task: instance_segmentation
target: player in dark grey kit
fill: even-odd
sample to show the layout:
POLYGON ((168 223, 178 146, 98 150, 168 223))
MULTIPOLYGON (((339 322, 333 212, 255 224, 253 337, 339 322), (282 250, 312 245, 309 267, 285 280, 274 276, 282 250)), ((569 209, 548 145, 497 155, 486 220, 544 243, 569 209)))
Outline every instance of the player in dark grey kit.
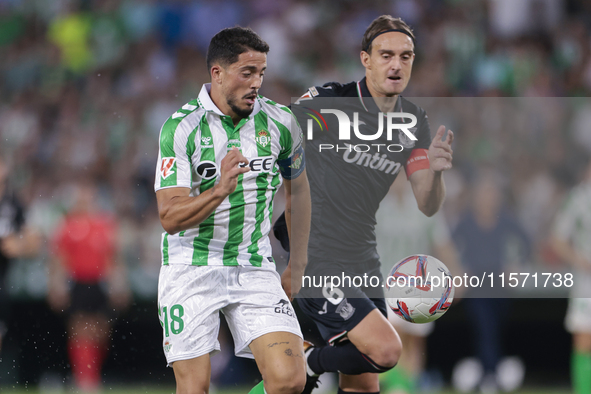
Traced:
MULTIPOLYGON (((409 178, 419 208, 427 217, 435 214, 441 206, 446 192, 441 174, 452 166, 452 132, 441 126, 432 141, 425 111, 400 96, 410 79, 414 56, 415 37, 409 26, 400 19, 384 15, 374 20, 365 32, 362 43, 361 60, 367 75, 361 81, 345 84, 331 83, 311 88, 291 107, 303 128, 311 114, 322 121, 328 130, 315 133, 313 139, 307 142, 305 151, 312 198, 312 218, 306 275, 318 281, 326 275, 381 277, 374 230, 378 206, 402 168, 409 178), (320 112, 320 108, 335 108, 347 113, 350 120, 354 121, 354 112, 358 112, 359 130, 365 137, 353 132, 347 142, 339 139, 337 116, 320 112), (409 124, 406 130, 395 130, 389 140, 386 132, 372 140, 366 138, 378 129, 380 116, 385 130, 388 120, 384 113, 401 112, 415 116, 416 122, 411 128, 412 117, 398 118, 396 122, 409 124)), ((304 393, 312 390, 319 374, 326 372, 340 372, 339 393, 379 393, 378 374, 395 367, 402 350, 400 339, 386 317, 386 306, 382 287, 343 286, 332 289, 328 286, 321 288, 305 283, 297 301, 302 310, 314 321, 328 346, 306 348, 309 380, 304 393)))

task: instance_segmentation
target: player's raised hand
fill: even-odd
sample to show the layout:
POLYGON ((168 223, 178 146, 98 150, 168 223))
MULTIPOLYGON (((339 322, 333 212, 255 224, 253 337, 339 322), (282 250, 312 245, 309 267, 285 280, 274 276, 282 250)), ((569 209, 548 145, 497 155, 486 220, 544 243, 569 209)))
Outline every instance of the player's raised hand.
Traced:
POLYGON ((432 141, 428 151, 428 154, 430 162, 430 166, 433 171, 438 172, 451 169, 452 167, 452 159, 453 151, 451 147, 454 136, 453 132, 449 129, 445 140, 442 139, 446 130, 445 126, 441 125, 438 129, 436 134, 432 141))
POLYGON ((231 151, 230 150, 221 162, 220 171, 221 173, 220 182, 218 186, 220 193, 226 196, 232 193, 236 189, 239 175, 250 171, 249 162, 235 146, 231 151))

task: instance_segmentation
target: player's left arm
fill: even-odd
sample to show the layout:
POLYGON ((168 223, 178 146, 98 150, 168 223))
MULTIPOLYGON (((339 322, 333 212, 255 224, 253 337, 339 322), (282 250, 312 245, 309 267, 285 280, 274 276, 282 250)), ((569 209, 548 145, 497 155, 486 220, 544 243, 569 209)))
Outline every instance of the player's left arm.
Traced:
POLYGON ((290 180, 285 180, 286 198, 285 216, 290 243, 290 257, 288 265, 282 275, 282 285, 287 294, 291 299, 300 291, 302 279, 307 263, 307 253, 311 215, 311 201, 309 184, 305 169, 297 178, 290 180))
POLYGON ((449 130, 445 139, 443 139, 446 129, 443 125, 438 129, 436 134, 430 145, 427 153, 429 162, 429 167, 420 169, 412 173, 409 177, 419 209, 427 216, 432 216, 439 210, 443 202, 445 195, 445 185, 443 181, 443 171, 450 169, 452 166, 452 158, 453 152, 451 146, 454 137, 453 132, 449 130))
POLYGON ((289 132, 288 138, 283 139, 287 142, 283 147, 277 162, 282 176, 285 182, 286 199, 285 216, 290 246, 290 260, 282 276, 282 285, 290 300, 299 292, 305 268, 307 264, 307 254, 311 215, 311 200, 309 183, 305 169, 305 154, 303 146, 303 134, 295 116, 292 113, 289 129, 283 132, 289 132))

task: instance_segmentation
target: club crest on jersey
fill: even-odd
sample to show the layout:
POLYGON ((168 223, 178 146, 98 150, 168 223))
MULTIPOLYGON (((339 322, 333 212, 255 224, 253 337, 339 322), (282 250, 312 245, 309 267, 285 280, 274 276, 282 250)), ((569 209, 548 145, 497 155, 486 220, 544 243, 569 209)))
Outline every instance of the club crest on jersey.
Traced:
POLYGON ((257 137, 255 139, 258 144, 262 147, 264 148, 265 147, 270 143, 271 139, 269 132, 265 130, 262 130, 257 133, 257 137))
MULTIPOLYGON (((413 140, 408 137, 402 130, 399 130, 398 134, 399 138, 399 143, 405 148, 411 148, 415 146, 416 140, 413 140)), ((417 127, 409 127, 408 130, 412 135, 416 135, 417 127)))
POLYGON ((297 170, 299 170, 301 166, 302 162, 302 154, 300 153, 296 153, 292 159, 292 163, 290 166, 290 168, 297 170))
POLYGON ((355 311, 355 307, 354 307, 348 302, 346 298, 338 305, 338 306, 335 312, 339 314, 343 320, 347 320, 353 315, 355 311))
POLYGON ((176 161, 176 158, 166 157, 168 158, 162 158, 161 160, 160 173, 162 178, 165 179, 174 173, 176 172, 172 170, 172 169, 176 161))
POLYGON ((196 171, 197 173, 202 179, 207 180, 211 179, 217 176, 218 170, 217 166, 215 162, 206 160, 201 162, 197 165, 196 171))

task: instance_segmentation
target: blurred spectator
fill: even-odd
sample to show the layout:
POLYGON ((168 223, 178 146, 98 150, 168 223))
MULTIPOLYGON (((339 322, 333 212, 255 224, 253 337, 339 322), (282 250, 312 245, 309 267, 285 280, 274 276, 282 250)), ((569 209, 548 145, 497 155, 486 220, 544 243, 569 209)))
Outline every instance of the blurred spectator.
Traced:
POLYGON ((10 260, 19 257, 32 256, 39 250, 40 240, 37 234, 31 230, 25 229, 25 219, 24 208, 18 198, 10 188, 8 182, 8 177, 10 173, 10 168, 0 154, 0 350, 1 350, 3 337, 6 333, 8 320, 10 316, 9 294, 6 283, 6 275, 10 260))
MULTIPOLYGON (((496 277, 502 272, 508 271, 531 257, 531 247, 529 239, 520 223, 505 209, 502 182, 497 173, 482 171, 477 174, 476 183, 474 187, 471 207, 466 211, 453 232, 453 238, 460 252, 462 265, 469 276, 475 275, 479 277, 491 274, 496 277)), ((468 291, 464 304, 473 330, 474 348, 483 369, 482 379, 474 381, 482 392, 494 392, 499 390, 499 381, 497 375, 497 366, 503 354, 502 328, 510 303, 509 298, 481 298, 483 293, 475 294, 468 291)), ((492 292, 485 295, 502 297, 507 295, 492 292)), ((482 288, 486 288, 490 284, 486 281, 482 288)), ((491 286, 491 290, 499 290, 491 286)))
POLYGON ((510 0, 488 0, 490 9, 490 22, 493 33, 504 38, 509 38, 518 37, 522 35, 535 33, 541 31, 548 31, 554 28, 559 24, 564 8, 565 0, 521 0, 517 2, 510 0))
POLYGON ((78 4, 72 1, 69 6, 70 8, 65 14, 52 21, 48 29, 48 36, 49 40, 60 48, 62 63, 71 71, 77 73, 83 73, 89 69, 92 64, 93 58, 90 46, 90 38, 92 25, 90 16, 82 13, 77 9, 78 4))
POLYGON ((553 239, 552 243, 556 252, 562 261, 571 266, 574 271, 567 271, 572 275, 573 281, 565 324, 568 332, 572 334, 572 347, 573 351, 571 365, 572 384, 574 393, 581 394, 591 392, 591 297, 591 241, 591 161, 588 162, 583 179, 570 193, 557 215, 553 233, 553 239))
POLYGON ((65 312, 67 316, 68 344, 68 353, 76 387, 83 392, 93 392, 100 388, 101 382, 101 368, 109 348, 108 341, 114 314, 127 306, 130 294, 127 285, 125 270, 118 258, 118 239, 116 222, 110 215, 97 209, 96 202, 96 188, 86 180, 76 184, 72 192, 73 204, 56 233, 54 241, 54 255, 50 264, 48 301, 52 309, 57 312, 65 312))

